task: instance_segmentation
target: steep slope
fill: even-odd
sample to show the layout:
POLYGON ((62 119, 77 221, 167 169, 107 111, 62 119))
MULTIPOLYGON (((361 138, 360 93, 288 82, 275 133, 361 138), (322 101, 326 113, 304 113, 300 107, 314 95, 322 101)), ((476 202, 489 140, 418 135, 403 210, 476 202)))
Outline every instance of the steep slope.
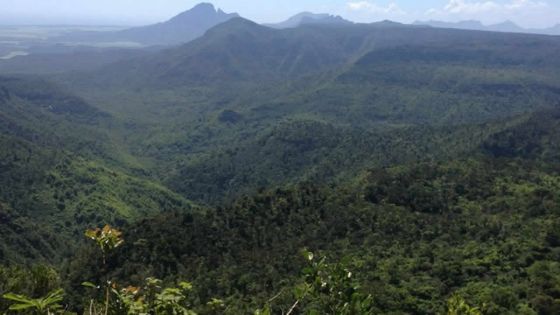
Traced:
MULTIPOLYGON (((441 49, 454 54, 454 58, 465 58, 464 62, 476 62, 480 66, 531 68, 545 69, 558 65, 556 58, 552 58, 560 46, 558 38, 516 34, 501 34, 424 28, 386 22, 367 25, 309 25, 293 29, 275 30, 261 26, 247 20, 236 18, 212 29, 203 37, 191 43, 141 58, 114 64, 101 70, 90 80, 82 80, 83 84, 104 83, 108 86, 115 84, 132 88, 189 88, 195 87, 214 88, 218 85, 221 92, 226 85, 238 86, 242 83, 262 86, 266 83, 278 86, 286 81, 293 81, 314 74, 318 85, 323 83, 322 79, 339 72, 343 72, 353 65, 362 66, 355 63, 367 54, 392 49, 408 50, 409 58, 416 47, 435 50, 441 49), (492 58, 481 58, 486 53, 491 54, 492 58), (471 59, 478 53, 478 60, 471 59)), ((456 60, 440 60, 450 66, 462 61, 456 60)), ((395 55, 391 60, 395 61, 404 55, 395 55)))
POLYGON ((527 119, 493 136, 485 142, 484 149, 490 154, 496 157, 515 157, 532 160, 539 160, 544 162, 556 164, 560 162, 560 110, 557 108, 552 110, 542 111, 529 115, 527 119))
POLYGON ((202 36, 208 29, 239 16, 235 13, 228 14, 219 9, 215 9, 213 5, 209 3, 201 3, 191 9, 180 14, 163 23, 130 29, 117 32, 114 36, 132 41, 150 45, 169 45, 185 43, 202 36))
POLYGON ((84 100, 65 91, 44 80, 35 78, 7 77, 0 77, 0 118, 1 122, 0 129, 3 135, 10 135, 30 141, 52 145, 66 145, 77 149, 81 142, 86 141, 91 150, 96 150, 96 137, 102 138, 103 134, 95 129, 100 125, 111 121, 111 116, 88 104, 84 100))
MULTIPOLYGON (((51 228, 39 223, 19 214, 4 203, 0 202, 0 240, 0 263, 7 264, 23 263, 31 261, 38 263, 50 262, 61 254, 60 244, 64 242, 63 238, 59 237, 51 228)), ((70 253, 64 249, 62 255, 70 253)))
POLYGON ((558 96, 560 92, 557 76, 548 70, 558 66, 558 59, 553 56, 560 51, 559 42, 545 40, 538 42, 526 41, 520 36, 518 41, 511 37, 507 42, 483 43, 477 47, 476 40, 465 43, 421 45, 411 45, 375 50, 363 56, 347 71, 341 74, 336 80, 319 91, 322 98, 331 99, 334 94, 339 96, 338 102, 346 104, 346 111, 360 111, 361 115, 372 119, 427 124, 441 123, 446 124, 475 123, 500 119, 539 108, 558 106, 558 96))
POLYGON ((146 216, 165 211, 191 208, 191 203, 157 183, 139 175, 141 169, 129 155, 120 151, 110 135, 104 128, 116 123, 111 116, 91 106, 81 99, 71 95, 42 80, 34 79, 1 77, 0 83, 0 201, 2 216, 0 223, 0 232, 3 236, 0 245, 3 263, 13 260, 23 262, 43 260, 53 262, 71 254, 86 227, 96 226, 107 223, 122 225, 146 216), (17 233, 22 239, 13 239, 17 233), (64 242, 68 246, 60 246, 64 242))
MULTIPOLYGON (((270 83, 319 72, 346 63, 349 58, 362 48, 366 38, 353 38, 352 34, 337 28, 332 29, 308 26, 304 28, 285 30, 274 30, 241 18, 235 18, 208 31, 204 37, 182 46, 156 53, 151 56, 118 63, 100 70, 93 78, 98 83, 126 85, 132 87, 144 87, 171 88, 201 86, 229 85, 270 83)), ((357 31, 362 35, 367 33, 367 28, 357 31)))
POLYGON ((85 42, 132 42, 144 45, 174 45, 188 42, 201 36, 209 29, 234 17, 238 17, 238 14, 234 13, 228 14, 219 9, 215 9, 213 5, 209 3, 200 3, 191 9, 176 16, 167 21, 161 23, 118 31, 110 32, 74 32, 57 39, 58 41, 85 42))

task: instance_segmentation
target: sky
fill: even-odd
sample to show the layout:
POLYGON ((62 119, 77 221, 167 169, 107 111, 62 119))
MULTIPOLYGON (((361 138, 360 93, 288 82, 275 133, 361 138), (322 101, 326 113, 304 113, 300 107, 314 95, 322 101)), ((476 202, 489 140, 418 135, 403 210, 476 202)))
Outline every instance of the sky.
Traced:
MULTIPOLYGON (((402 22, 412 22, 418 20, 439 20, 443 21, 478 20, 486 24, 497 23, 510 20, 524 27, 533 28, 544 28, 560 23, 560 0, 213 0, 213 4, 227 12, 236 12, 244 17, 260 23, 269 22, 278 22, 302 11, 309 11, 317 13, 330 13, 357 22, 373 22, 387 19, 402 22)), ((0 0, 0 25, 19 24, 52 24, 91 25, 140 25, 163 21, 201 2, 196 0, 0 0)))

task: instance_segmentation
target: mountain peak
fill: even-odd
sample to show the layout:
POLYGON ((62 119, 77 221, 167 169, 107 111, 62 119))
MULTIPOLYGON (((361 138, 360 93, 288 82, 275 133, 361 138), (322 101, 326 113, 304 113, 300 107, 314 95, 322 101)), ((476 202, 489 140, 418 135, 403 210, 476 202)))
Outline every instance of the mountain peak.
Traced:
POLYGON ((303 17, 314 18, 325 18, 331 16, 330 14, 325 13, 321 13, 317 14, 312 12, 306 11, 299 13, 290 18, 290 19, 305 18, 303 17))
POLYGON ((502 23, 500 24, 504 24, 515 25, 517 26, 517 24, 510 20, 507 20, 502 23))
POLYGON ((194 6, 191 10, 209 10, 216 11, 214 5, 211 3, 203 2, 194 6))
POLYGON ((219 9, 216 9, 213 4, 204 2, 198 4, 190 9, 179 14, 164 22, 146 26, 129 29, 117 32, 115 38, 124 41, 129 41, 142 43, 146 43, 152 45, 173 45, 188 42, 201 36, 210 29, 233 18, 239 17, 238 13, 226 13, 219 9))
POLYGON ((513 27, 518 28, 519 26, 517 24, 510 20, 506 20, 506 21, 499 23, 493 25, 496 26, 502 26, 513 27))
POLYGON ((213 4, 209 3, 200 3, 195 6, 189 10, 185 11, 170 19, 167 23, 183 23, 188 21, 190 23, 194 21, 199 21, 202 23, 206 22, 209 20, 217 20, 215 19, 224 20, 239 16, 236 13, 228 14, 219 9, 216 9, 213 4))
POLYGON ((234 17, 225 22, 214 27, 210 29, 207 33, 207 35, 228 34, 235 33, 244 30, 266 30, 267 28, 252 21, 241 17, 234 17))
POLYGON ((297 14, 282 22, 274 24, 267 24, 267 26, 280 29, 287 28, 294 28, 306 24, 352 24, 352 22, 346 20, 341 17, 325 13, 318 14, 306 11, 297 14))
POLYGON ((513 22, 509 20, 503 21, 505 22, 487 26, 488 30, 502 32, 521 32, 524 30, 523 29, 513 22))
POLYGON ((378 22, 371 23, 371 24, 384 25, 393 26, 400 25, 398 26, 404 25, 404 24, 390 20, 386 19, 378 22))

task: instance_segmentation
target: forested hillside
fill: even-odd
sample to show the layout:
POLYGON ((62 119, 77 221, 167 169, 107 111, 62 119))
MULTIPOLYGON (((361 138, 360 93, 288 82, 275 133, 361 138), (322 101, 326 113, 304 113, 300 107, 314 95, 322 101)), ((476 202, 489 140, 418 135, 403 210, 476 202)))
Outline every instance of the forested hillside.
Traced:
MULTIPOLYGON (((148 276, 192 279, 198 299, 204 300, 216 295, 225 299, 228 314, 249 313, 279 292, 281 296, 272 307, 273 313, 288 309, 292 302, 289 287, 295 285, 305 262, 298 253, 304 248, 327 256, 330 262, 344 261, 363 291, 373 294, 370 314, 439 314, 447 311, 446 297, 458 293, 485 314, 555 314, 560 308, 556 300, 559 245, 560 174, 558 165, 527 154, 527 148, 556 147, 558 140, 548 135, 557 132, 558 110, 534 113, 492 136, 470 152, 471 158, 460 158, 369 169, 349 181, 333 186, 316 180, 263 191, 239 199, 226 206, 209 209, 203 213, 167 213, 138 223, 125 231, 124 238, 129 240, 110 260, 110 277, 138 285, 148 276), (521 142, 504 144, 506 135, 513 135, 521 142), (510 149, 507 155, 497 148, 501 144, 510 149), (538 119, 540 128, 532 125, 538 119)), ((72 284, 87 279, 101 279, 106 272, 96 265, 95 252, 86 249, 68 270, 81 270, 70 277, 72 284), (89 278, 82 277, 85 269, 89 278)), ((309 300, 307 312, 318 306, 309 300)))
MULTIPOLYGON (((20 309, 67 314, 449 314, 560 314, 560 74, 560 37, 439 29, 386 22, 367 24, 337 23, 305 23, 293 28, 275 29, 213 11, 225 20, 188 44, 134 52, 106 65, 111 56, 92 54, 87 67, 67 67, 76 71, 39 76, 16 76, 0 72, 0 292, 0 312, 20 309)), ((30 65, 12 64, 16 69, 29 74, 30 65)))
POLYGON ((1 229, 7 233, 3 240, 3 255, 6 262, 35 260, 58 261, 71 254, 77 241, 73 239, 83 234, 83 230, 87 227, 104 223, 122 223, 161 211, 190 207, 189 202, 166 188, 140 176, 135 176, 136 171, 134 159, 122 152, 104 129, 115 123, 110 115, 91 106, 81 99, 65 92, 41 79, 4 77, 0 81, 1 96, 0 101, 0 149, 0 202, 5 224, 1 229), (69 245, 61 247, 61 242, 69 245), (51 242, 47 247, 44 242, 51 242))
POLYGON ((161 180, 173 189, 199 201, 210 202, 259 188, 304 180, 331 180, 344 175, 352 175, 366 167, 457 156, 478 146, 487 136, 531 111, 559 106, 560 80, 556 71, 560 42, 554 37, 423 28, 391 23, 344 25, 309 25, 283 30, 271 29, 237 17, 212 29, 205 36, 187 44, 103 68, 88 76, 58 77, 61 83, 80 94, 92 104, 128 122, 122 133, 134 154, 154 163, 161 180))
MULTIPOLYGON (((230 314, 249 313, 279 292, 285 292, 286 297, 273 305, 274 312, 289 308, 289 286, 296 281, 304 262, 298 255, 302 247, 326 254, 330 261, 345 261, 363 290, 373 295, 373 314, 409 313, 414 314, 433 314, 445 312, 446 297, 457 292, 472 304, 482 307, 485 314, 555 314, 559 306, 556 301, 558 257, 558 187, 560 183, 557 170, 544 169, 509 160, 460 160, 443 163, 424 163, 403 167, 372 170, 351 184, 331 188, 309 183, 263 192, 252 197, 242 198, 231 206, 210 211, 204 215, 170 214, 142 222, 124 234, 130 241, 111 259, 112 277, 137 284, 149 275, 165 278, 170 274, 178 274, 181 279, 192 279, 202 300, 209 298, 208 293, 226 298, 230 314)), ((85 256, 81 262, 71 266, 70 270, 96 270, 91 257, 85 256)), ((71 278, 75 284, 84 279, 81 272, 71 278)), ((90 278, 99 279, 99 272, 91 271, 90 278)))

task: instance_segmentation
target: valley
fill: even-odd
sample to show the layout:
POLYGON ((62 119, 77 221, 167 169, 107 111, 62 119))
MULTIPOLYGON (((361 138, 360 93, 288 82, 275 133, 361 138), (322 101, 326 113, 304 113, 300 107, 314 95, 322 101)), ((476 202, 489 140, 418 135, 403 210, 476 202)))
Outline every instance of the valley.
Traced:
MULTIPOLYGON (((5 43, 4 36, 26 36, 27 32, 0 30, 0 237, 0 295, 15 293, 37 298, 64 288, 60 314, 95 314, 89 306, 108 310, 111 295, 111 314, 170 314, 180 306, 183 314, 379 314, 557 314, 560 310, 560 101, 560 37, 555 36, 432 27, 392 22, 354 23, 337 16, 303 13, 283 23, 262 25, 202 3, 168 21, 144 27, 64 30, 45 39, 38 30, 27 56, 5 43), (163 311, 133 311, 149 298, 150 288, 182 288, 163 311), (92 230, 86 239, 83 231, 108 225, 117 230, 92 230)), ((10 298, 0 300, 0 312, 8 311, 10 298)))

